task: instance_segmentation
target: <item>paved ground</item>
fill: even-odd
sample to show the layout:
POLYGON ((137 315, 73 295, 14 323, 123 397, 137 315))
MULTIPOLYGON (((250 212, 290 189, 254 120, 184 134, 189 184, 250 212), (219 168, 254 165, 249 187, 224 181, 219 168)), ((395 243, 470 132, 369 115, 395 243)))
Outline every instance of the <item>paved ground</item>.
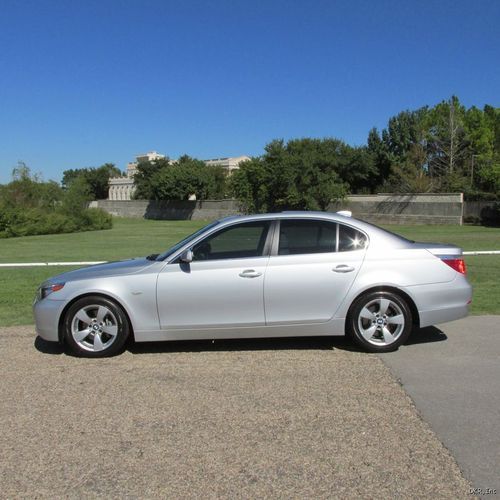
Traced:
POLYGON ((439 328, 429 328, 420 332, 422 342, 404 346, 398 352, 384 355, 383 360, 400 380, 422 415, 457 460, 460 466, 475 488, 479 488, 485 493, 488 488, 493 489, 500 495, 500 316, 473 316, 462 320, 443 325, 439 328))
POLYGON ((142 344, 114 359, 82 360, 65 355, 51 345, 35 340, 32 327, 0 328, 0 497, 165 497, 244 498, 421 497, 468 498, 469 486, 452 457, 419 415, 409 398, 378 356, 351 351, 345 340, 313 339, 142 344))

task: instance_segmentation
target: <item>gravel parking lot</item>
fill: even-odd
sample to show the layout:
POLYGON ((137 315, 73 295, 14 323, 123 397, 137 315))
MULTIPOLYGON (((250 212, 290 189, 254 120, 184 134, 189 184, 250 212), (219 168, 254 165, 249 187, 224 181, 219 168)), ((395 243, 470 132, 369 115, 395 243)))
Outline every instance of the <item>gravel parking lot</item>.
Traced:
POLYGON ((378 356, 351 351, 350 345, 342 339, 259 340, 139 344, 118 357, 101 360, 78 359, 65 354, 56 346, 35 339, 33 327, 0 328, 1 385, 0 428, 0 497, 94 497, 99 496, 241 498, 259 497, 290 498, 325 498, 334 496, 391 497, 468 497, 469 486, 452 457, 419 415, 411 401, 378 356))

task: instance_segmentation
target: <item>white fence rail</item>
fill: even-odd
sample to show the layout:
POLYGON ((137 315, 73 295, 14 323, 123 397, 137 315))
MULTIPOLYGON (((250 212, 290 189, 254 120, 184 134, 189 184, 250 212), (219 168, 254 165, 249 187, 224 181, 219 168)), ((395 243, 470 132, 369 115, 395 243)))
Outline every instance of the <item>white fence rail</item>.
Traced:
POLYGON ((498 255, 500 254, 500 250, 495 250, 493 251, 465 251, 464 250, 463 255, 498 255))
POLYGON ((87 265, 91 265, 105 263, 108 261, 73 261, 71 262, 44 262, 22 263, 0 263, 0 267, 33 267, 54 266, 68 266, 87 265))

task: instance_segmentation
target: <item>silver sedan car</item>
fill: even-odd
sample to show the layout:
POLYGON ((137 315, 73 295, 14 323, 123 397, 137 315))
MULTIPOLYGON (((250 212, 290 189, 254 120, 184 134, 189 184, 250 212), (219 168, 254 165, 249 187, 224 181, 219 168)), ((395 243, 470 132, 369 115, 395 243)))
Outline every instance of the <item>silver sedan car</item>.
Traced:
POLYGON ((37 334, 45 340, 65 343, 75 354, 90 357, 108 356, 120 352, 129 336, 133 336, 136 342, 195 339, 348 335, 364 349, 374 352, 393 351, 406 341, 413 327, 423 327, 458 319, 467 315, 472 293, 468 282, 461 249, 452 245, 414 242, 370 224, 350 217, 349 213, 285 212, 274 214, 229 217, 212 223, 184 239, 162 254, 87 267, 61 274, 43 283, 38 290, 34 305, 37 334))

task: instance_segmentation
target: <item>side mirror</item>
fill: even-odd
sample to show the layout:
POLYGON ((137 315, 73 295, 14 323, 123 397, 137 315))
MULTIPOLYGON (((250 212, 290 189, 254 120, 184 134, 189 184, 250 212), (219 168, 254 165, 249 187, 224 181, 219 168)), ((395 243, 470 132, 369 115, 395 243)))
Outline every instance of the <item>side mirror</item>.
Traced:
POLYGON ((180 261, 183 263, 189 263, 193 261, 193 253, 191 249, 188 249, 182 253, 180 257, 180 261))

